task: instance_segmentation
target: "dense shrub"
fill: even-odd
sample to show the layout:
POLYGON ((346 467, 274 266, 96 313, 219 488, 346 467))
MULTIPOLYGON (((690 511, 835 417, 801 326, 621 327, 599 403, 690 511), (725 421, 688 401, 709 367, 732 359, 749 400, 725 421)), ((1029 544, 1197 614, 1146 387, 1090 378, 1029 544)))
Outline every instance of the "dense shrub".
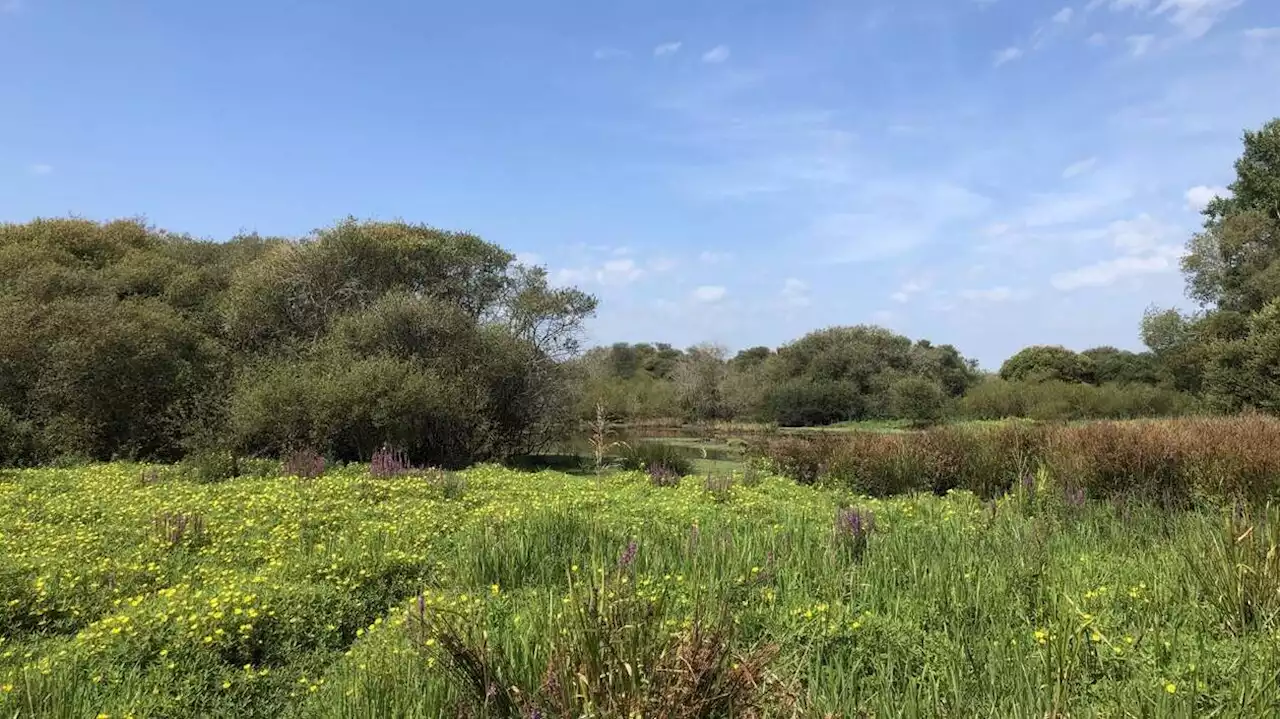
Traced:
POLYGON ((908 420, 919 427, 935 424, 943 418, 946 408, 946 398, 941 387, 937 383, 922 377, 905 377, 894 382, 889 389, 889 407, 894 417, 908 420))
POLYGON ((1173 417, 1192 413, 1198 409, 1198 404, 1192 396, 1171 389, 1140 384, 1108 384, 1097 386, 1057 381, 1027 382, 989 378, 973 388, 956 403, 955 416, 966 419, 991 420, 1013 418, 1027 418, 1045 421, 1097 419, 1132 419, 1148 417, 1173 417))
POLYGON ((775 387, 766 396, 764 413, 767 420, 782 426, 818 426, 861 417, 864 413, 866 404, 864 398, 858 394, 856 387, 846 382, 829 380, 815 381, 800 378, 786 381, 775 387))
POLYGON ((569 427, 572 410, 568 379, 559 362, 575 351, 582 320, 594 310, 594 299, 575 290, 549 286, 545 271, 519 265, 512 254, 475 236, 399 222, 344 221, 299 240, 265 240, 252 235, 220 243, 197 241, 129 220, 102 223, 70 219, 0 225, 0 404, 0 463, 35 464, 62 458, 169 460, 212 448, 278 456, 296 446, 313 446, 339 460, 367 460, 384 441, 403 446, 414 461, 456 465, 539 450, 569 427))

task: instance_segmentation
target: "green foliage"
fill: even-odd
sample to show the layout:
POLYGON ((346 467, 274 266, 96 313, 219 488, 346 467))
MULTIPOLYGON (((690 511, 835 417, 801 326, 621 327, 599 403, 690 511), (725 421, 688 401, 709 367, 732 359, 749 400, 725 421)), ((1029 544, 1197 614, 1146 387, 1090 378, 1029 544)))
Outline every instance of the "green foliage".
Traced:
POLYGON ((763 417, 779 426, 813 426, 824 425, 865 416, 865 399, 859 395, 855 386, 846 382, 831 380, 811 380, 803 378, 795 378, 781 382, 765 394, 763 417))
POLYGON ((922 377, 905 377, 894 382, 889 388, 889 404, 894 417, 908 420, 919 427, 935 424, 943 418, 947 408, 945 396, 941 388, 934 382, 922 377))
POLYGON ((1091 383, 1095 381, 1095 368, 1090 358, 1060 346, 1050 346, 1040 345, 1025 348, 1006 360, 1002 365, 999 372, 1000 378, 1009 381, 1056 381, 1080 383, 1091 383))
POLYGON ((972 389, 956 403, 955 413, 959 418, 981 420, 997 420, 1011 418, 1029 418, 1043 420, 1123 419, 1178 416, 1194 412, 1199 407, 1192 396, 1175 390, 1136 383, 1095 386, 1057 381, 1029 382, 1010 382, 997 378, 989 378, 972 389))
POLYGON ((240 476, 241 472, 238 458, 232 451, 207 449, 191 454, 184 458, 179 467, 179 472, 192 481, 202 483, 218 482, 240 476))
POLYGON ((549 287, 545 271, 515 265, 511 254, 472 235, 401 223, 361 222, 349 219, 296 242, 246 236, 221 244, 194 241, 130 221, 39 220, 0 228, 0 319, 8 328, 0 344, 0 462, 38 464, 66 454, 95 458, 173 459, 192 451, 229 447, 244 453, 277 453, 312 445, 340 459, 367 458, 385 440, 411 448, 415 460, 454 465, 537 450, 564 433, 573 416, 569 377, 558 361, 576 350, 581 321, 594 310, 594 299, 575 290, 549 287))

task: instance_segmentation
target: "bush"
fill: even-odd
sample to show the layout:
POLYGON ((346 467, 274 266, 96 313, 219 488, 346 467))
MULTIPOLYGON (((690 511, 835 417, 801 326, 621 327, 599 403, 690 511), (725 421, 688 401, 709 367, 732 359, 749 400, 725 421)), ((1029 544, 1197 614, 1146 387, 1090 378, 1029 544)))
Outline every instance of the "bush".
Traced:
POLYGON ((905 377, 894 382, 889 388, 889 406, 894 417, 911 421, 914 425, 923 426, 935 424, 943 418, 946 407, 946 398, 941 388, 937 383, 922 377, 905 377))
POLYGON ((201 483, 209 483, 221 481, 239 476, 240 472, 238 457, 232 452, 224 450, 204 450, 190 455, 179 464, 179 471, 181 475, 193 481, 201 483))
POLYGON ((865 410, 865 403, 852 384, 838 381, 816 381, 802 378, 785 381, 766 395, 764 413, 767 420, 781 426, 819 426, 861 417, 865 410))

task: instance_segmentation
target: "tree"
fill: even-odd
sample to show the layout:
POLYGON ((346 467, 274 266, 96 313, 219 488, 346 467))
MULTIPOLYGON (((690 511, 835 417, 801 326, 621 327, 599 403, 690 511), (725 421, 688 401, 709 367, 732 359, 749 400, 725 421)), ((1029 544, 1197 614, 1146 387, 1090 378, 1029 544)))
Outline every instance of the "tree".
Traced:
POLYGON ((1152 353, 1137 353, 1108 346, 1086 349, 1079 354, 1092 362, 1094 369, 1094 379, 1099 384, 1113 383, 1128 384, 1142 384, 1155 385, 1159 379, 1156 358, 1152 353))
POLYGON ((898 418, 910 420, 915 426, 926 426, 935 424, 944 417, 946 406, 946 397, 941 387, 935 382, 923 377, 904 377, 891 384, 889 391, 890 405, 894 415, 898 418))
POLYGON ((1042 381, 1055 380, 1078 383, 1092 383, 1095 379, 1092 361, 1075 352, 1060 346, 1037 345, 1024 348, 1003 363, 999 372, 1000 377, 1008 381, 1042 381))
POLYGON ((700 420, 720 419, 725 417, 725 409, 720 389, 726 374, 725 349, 710 343, 689 348, 676 368, 674 380, 678 404, 688 419, 700 420))
POLYGON ((595 310, 595 299, 575 289, 549 287, 544 269, 519 266, 510 253, 473 235, 402 223, 344 221, 296 241, 244 235, 224 243, 200 242, 134 221, 39 220, 0 229, 0 396, 0 461, 32 464, 70 453, 91 458, 173 459, 194 448, 236 449, 245 452, 280 452, 306 443, 345 459, 365 458, 384 441, 402 445, 416 461, 457 464, 535 450, 563 431, 573 412, 567 359, 577 351, 583 320, 595 310))

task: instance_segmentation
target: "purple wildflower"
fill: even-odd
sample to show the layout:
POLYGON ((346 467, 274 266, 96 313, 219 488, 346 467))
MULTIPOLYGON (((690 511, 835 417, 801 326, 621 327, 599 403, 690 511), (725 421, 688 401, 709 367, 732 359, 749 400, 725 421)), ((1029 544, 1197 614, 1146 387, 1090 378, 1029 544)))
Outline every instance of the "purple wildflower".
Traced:
POLYGON ((636 541, 632 539, 618 560, 618 569, 625 570, 630 568, 634 562, 638 551, 638 545, 636 541))
POLYGON ((370 464, 370 474, 377 478, 389 478, 398 476, 410 470, 410 465, 403 452, 394 450, 385 445, 373 454, 370 464))

